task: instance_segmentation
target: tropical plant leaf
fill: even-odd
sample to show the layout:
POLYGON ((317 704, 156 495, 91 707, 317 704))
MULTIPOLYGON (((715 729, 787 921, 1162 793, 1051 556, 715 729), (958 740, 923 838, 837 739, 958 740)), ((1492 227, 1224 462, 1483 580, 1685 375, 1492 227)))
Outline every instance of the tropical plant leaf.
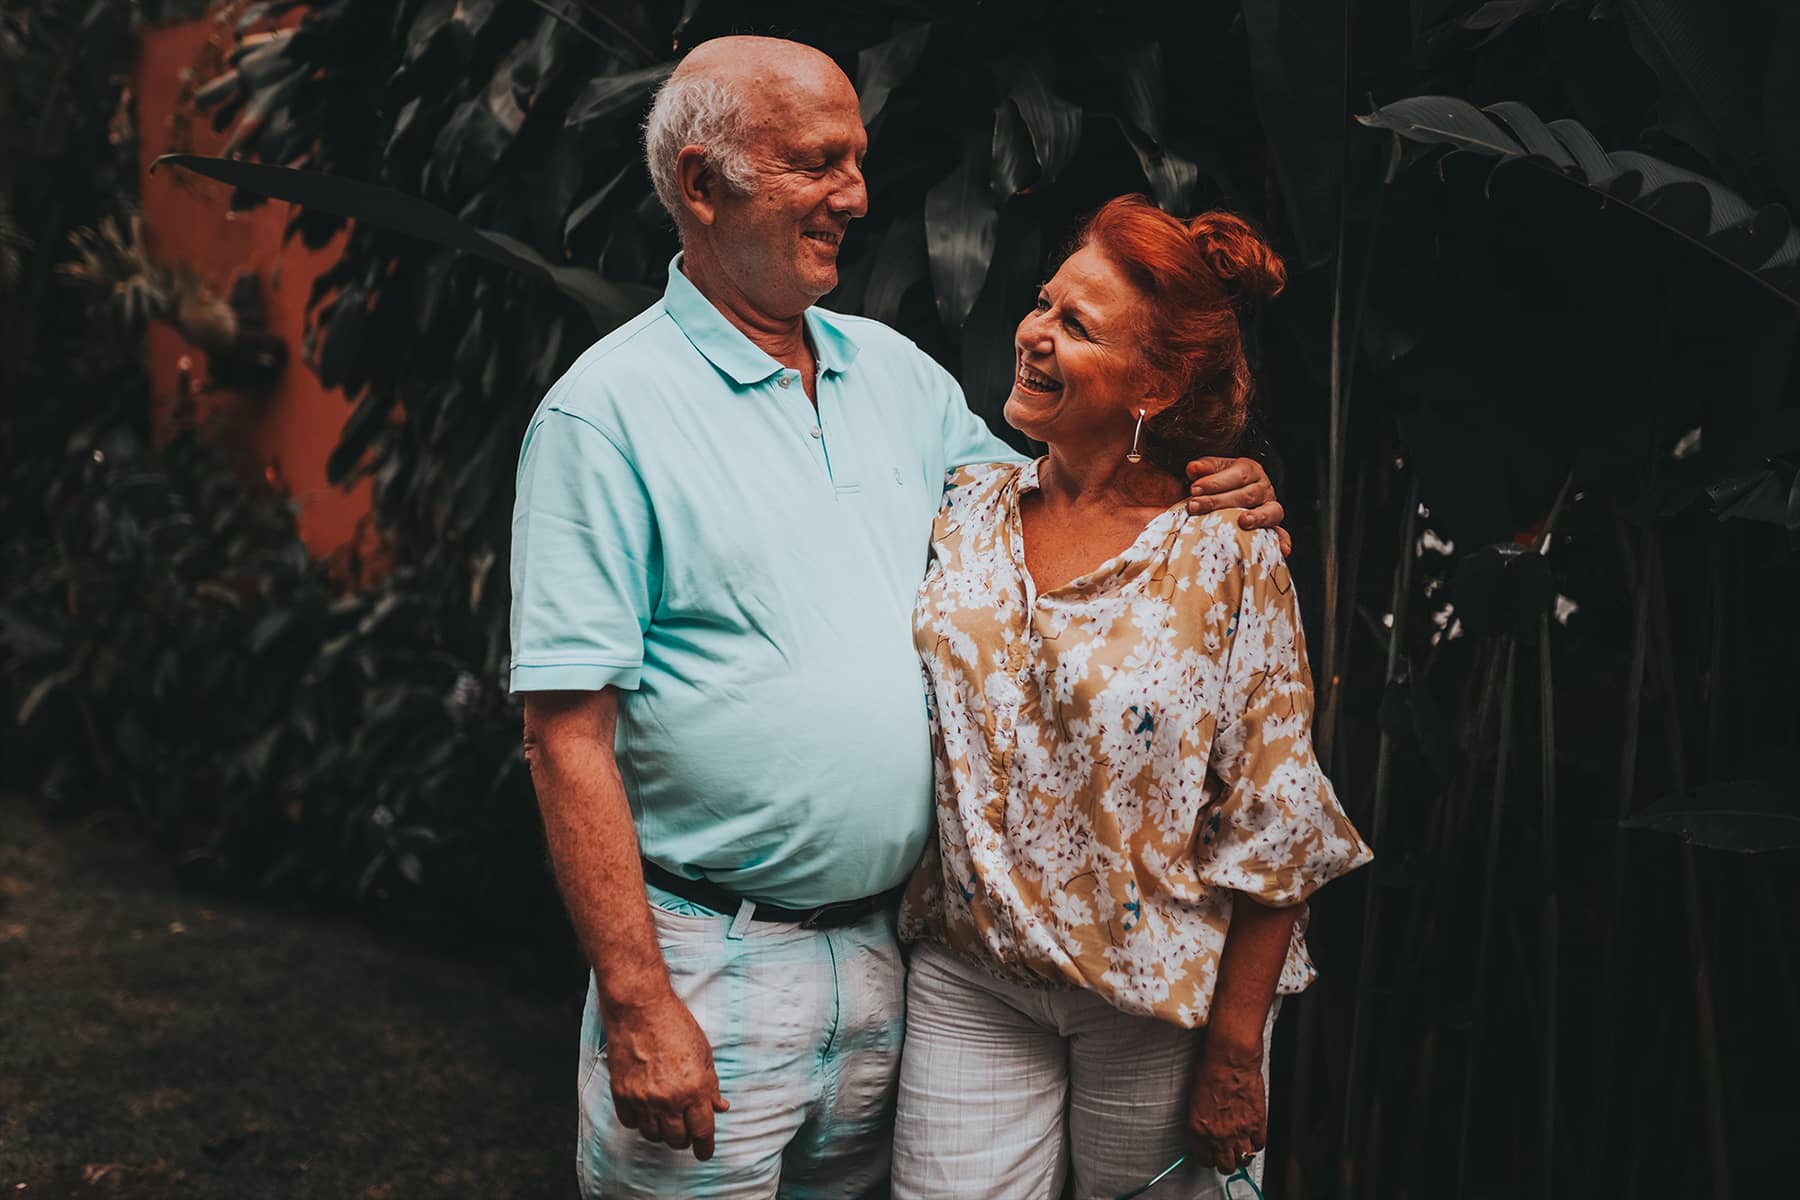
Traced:
POLYGON ((676 63, 669 61, 627 72, 599 76, 589 81, 571 105, 565 120, 567 126, 581 126, 606 119, 642 103, 653 89, 673 70, 676 63))
POLYGON ((1000 206, 1027 186, 1037 167, 1028 132, 1014 102, 1004 98, 994 109, 989 183, 994 203, 1000 206))
POLYGON ((1005 428, 1002 412, 1016 370, 1013 337, 1021 313, 1029 310, 1029 299, 1038 284, 1042 237, 1038 226, 1021 208, 1015 207, 1002 214, 994 258, 981 292, 963 327, 959 376, 968 405, 998 431, 1005 428))
POLYGON ((884 41, 862 49, 858 55, 857 84, 861 118, 865 127, 871 127, 884 109, 892 90, 911 76, 923 53, 931 32, 931 23, 922 23, 905 29, 884 41))
POLYGON ((341 484, 352 478, 360 467, 365 453, 386 426, 388 415, 394 405, 395 397, 384 389, 367 392, 363 395, 340 431, 337 443, 326 461, 327 480, 341 484))
POLYGON ((1028 57, 1015 64, 1009 96, 1027 127, 1044 184, 1053 182, 1075 154, 1082 133, 1083 115, 1081 107, 1055 96, 1050 88, 1046 66, 1036 57, 1028 57))
POLYGON ((1164 82, 1162 46, 1155 41, 1140 41, 1123 48, 1116 56, 1113 74, 1119 90, 1121 117, 1159 144, 1163 136, 1164 82))
POLYGON ((1197 165, 1164 145, 1164 79, 1163 58, 1160 43, 1138 42, 1126 47, 1114 57, 1121 104, 1120 129, 1139 161, 1153 199, 1166 211, 1180 215, 1189 214, 1200 171, 1197 165))
POLYGON ((20 727, 28 727, 38 711, 48 699, 80 675, 80 666, 72 664, 53 671, 34 684, 26 694, 14 721, 20 727))
POLYGON ((601 187, 575 207, 564 220, 563 231, 565 254, 569 243, 580 229, 594 214, 623 180, 638 168, 635 160, 627 163, 609 178, 601 187))
POLYGON ((1615 0, 1616 13, 1638 55, 1660 82, 1659 124, 1666 132, 1703 155, 1712 167, 1758 191, 1767 183, 1771 165, 1762 123, 1765 68, 1785 3, 1711 6, 1682 0, 1615 0))
POLYGON ((1744 780, 1701 785, 1693 797, 1671 797, 1620 823, 1622 828, 1671 834, 1691 844, 1738 853, 1759 853, 1800 848, 1800 802, 1792 788, 1761 780, 1744 780))
POLYGON ((886 324, 895 324, 905 294, 928 275, 928 264, 924 224, 920 215, 912 214, 894 220, 884 235, 876 255, 864 295, 863 314, 886 324))
POLYGON ((1739 193, 1705 176, 1633 150, 1608 154, 1581 124, 1566 118, 1542 124, 1526 106, 1512 103, 1483 110, 1455 97, 1423 96, 1399 101, 1357 118, 1365 125, 1390 131, 1408 140, 1547 165, 1562 177, 1599 191, 1695 242, 1793 304, 1800 305, 1800 281, 1792 269, 1800 259, 1800 234, 1789 228, 1777 245, 1769 234, 1786 220, 1786 212, 1764 215, 1753 208, 1739 193), (1569 167, 1543 139, 1548 132, 1575 163, 1569 167), (1750 247, 1769 249, 1760 261, 1746 261, 1745 254, 1750 247), (1489 117, 1491 112, 1520 133, 1518 139, 1489 117))
POLYGON ((1791 532, 1800 533, 1800 473, 1773 466, 1762 466, 1715 481, 1704 488, 1719 520, 1747 520, 1781 526, 1791 532))
POLYGON ((1120 121, 1122 132, 1138 159, 1153 198, 1164 211, 1177 215, 1187 215, 1191 210, 1192 200, 1200 175, 1199 166, 1158 144, 1148 135, 1136 128, 1128 121, 1120 121))
POLYGON ((1486 107, 1486 112, 1501 119, 1523 145, 1527 153, 1545 158, 1560 169, 1572 169, 1577 165, 1572 153, 1529 107, 1516 101, 1501 101, 1486 107))
POLYGON ((1373 113, 1357 118, 1364 125, 1389 131, 1416 142, 1445 145, 1488 154, 1525 156, 1525 149, 1480 109, 1467 101, 1455 97, 1430 95, 1408 98, 1379 107, 1373 113))
POLYGON ((1444 20, 1423 34, 1420 40, 1423 59, 1432 62, 1440 62, 1455 52, 1468 50, 1488 43, 1501 36, 1524 18, 1546 11, 1568 0, 1487 0, 1472 11, 1444 20))
POLYGON ((16 660, 26 661, 60 652, 63 645, 62 639, 32 620, 12 605, 0 605, 0 647, 16 660))
POLYGON ((1591 132, 1578 122, 1568 118, 1561 118, 1548 123, 1547 127, 1576 159, 1578 169, 1588 183, 1599 187, 1608 184, 1618 171, 1591 132))
POLYGON ((637 314, 657 297, 650 288, 612 282, 587 269, 549 263, 526 245, 506 235, 474 228, 434 205, 386 187, 325 174, 249 162, 186 154, 162 155, 152 168, 168 165, 185 169, 243 190, 313 208, 470 254, 537 282, 548 284, 585 307, 600 336, 637 314))
POLYGON ((1295 0, 1244 0, 1242 9, 1254 97, 1281 197, 1302 263, 1317 266, 1330 259, 1336 244, 1344 165, 1343 144, 1348 116, 1344 109, 1344 73, 1348 67, 1340 5, 1333 3, 1296 4, 1295 0))
POLYGON ((991 147, 991 129, 983 128, 968 135, 958 167, 927 192, 924 203, 924 224, 928 265, 941 321, 948 327, 960 328, 973 306, 986 277, 995 247, 998 217, 989 194, 988 163, 991 147))

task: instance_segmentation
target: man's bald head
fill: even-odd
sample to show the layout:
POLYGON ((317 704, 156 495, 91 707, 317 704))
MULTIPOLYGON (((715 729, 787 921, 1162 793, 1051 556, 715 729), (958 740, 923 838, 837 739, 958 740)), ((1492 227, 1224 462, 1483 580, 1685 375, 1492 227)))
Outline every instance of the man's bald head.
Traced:
POLYGON ((747 160, 750 146, 762 129, 787 127, 834 102, 855 102, 855 89, 830 56, 802 43, 767 37, 733 36, 712 39, 691 50, 657 92, 645 125, 645 161, 660 201, 680 227, 685 217, 676 177, 676 160, 684 146, 700 146, 725 184, 740 194, 750 194, 756 182, 747 160))
POLYGON ((848 85, 848 80, 830 57, 810 46, 784 39, 754 36, 728 36, 710 40, 693 49, 671 75, 671 81, 694 77, 734 82, 760 96, 762 88, 793 84, 823 89, 837 83, 848 85))

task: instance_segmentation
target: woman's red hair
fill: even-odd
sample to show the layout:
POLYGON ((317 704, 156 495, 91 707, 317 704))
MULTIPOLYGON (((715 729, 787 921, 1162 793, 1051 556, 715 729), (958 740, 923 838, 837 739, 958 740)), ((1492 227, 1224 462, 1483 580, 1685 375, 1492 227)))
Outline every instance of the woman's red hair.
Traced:
POLYGON ((1188 460, 1235 450, 1248 422, 1253 388, 1239 318, 1246 301, 1272 299, 1286 283, 1285 267, 1269 246, 1241 217, 1215 210, 1184 221, 1158 209, 1142 196, 1122 196, 1107 203, 1088 220, 1076 238, 1077 247, 1096 247, 1126 274, 1149 301, 1142 345, 1147 366, 1179 399, 1145 423, 1148 457, 1179 476, 1188 460))

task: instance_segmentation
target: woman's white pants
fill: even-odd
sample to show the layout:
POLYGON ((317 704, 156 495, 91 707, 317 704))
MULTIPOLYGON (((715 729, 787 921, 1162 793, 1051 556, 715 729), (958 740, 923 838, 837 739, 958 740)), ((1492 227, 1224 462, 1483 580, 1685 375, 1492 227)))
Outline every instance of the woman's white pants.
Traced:
MULTIPOLYGON (((906 1033, 900 1072, 893 1163, 893 1197, 904 1200, 1057 1200, 1069 1180, 1076 1200, 1110 1200, 1147 1182, 1192 1148, 1186 1108, 1200 1034, 1150 1018, 1124 1014, 1086 990, 1032 990, 1001 981, 928 941, 916 944, 908 977, 906 1033)), ((1145 1199, 1252 1200, 1241 1179, 1228 1192, 1224 1176, 1190 1162, 1146 1194, 1145 1199)), ((1263 1155, 1248 1170, 1260 1187, 1263 1155)))

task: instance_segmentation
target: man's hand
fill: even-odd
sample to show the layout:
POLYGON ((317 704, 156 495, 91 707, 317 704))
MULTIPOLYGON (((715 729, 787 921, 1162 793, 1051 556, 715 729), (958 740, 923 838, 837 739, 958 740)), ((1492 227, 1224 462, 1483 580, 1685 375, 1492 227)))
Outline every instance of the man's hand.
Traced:
POLYGON ((697 1160, 707 1161, 714 1155, 715 1115, 730 1109, 720 1092, 710 1042, 685 1005, 673 994, 629 1014, 616 1014, 605 1023, 607 1039, 605 1048, 615 1109, 622 1124, 638 1131, 643 1138, 681 1150, 691 1147, 697 1160))
POLYGON ((1206 457, 1187 463, 1186 474, 1190 481, 1188 511, 1196 515, 1220 509, 1238 507, 1246 510, 1237 519, 1241 528, 1276 528, 1283 556, 1291 554, 1293 542, 1281 523, 1285 511, 1275 496, 1274 488, 1262 464, 1251 458, 1206 457))

